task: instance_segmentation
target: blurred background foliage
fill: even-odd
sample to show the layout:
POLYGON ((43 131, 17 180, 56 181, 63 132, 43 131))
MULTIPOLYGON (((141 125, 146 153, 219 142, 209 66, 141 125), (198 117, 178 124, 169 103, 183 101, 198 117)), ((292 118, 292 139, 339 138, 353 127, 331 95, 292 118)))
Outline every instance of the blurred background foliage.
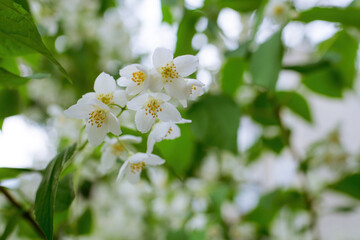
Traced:
MULTIPOLYGON (((303 7, 305 0, 286 2, 285 15, 269 15, 271 0, 216 0, 194 1, 161 0, 161 5, 149 0, 138 1, 106 0, 1 0, 0 5, 0 127, 6 118, 19 114, 45 129, 49 134, 54 152, 62 152, 51 161, 34 161, 33 166, 24 168, 0 168, 0 182, 3 195, 12 194, 14 203, 0 195, 0 239, 40 239, 44 236, 29 219, 36 213, 37 221, 47 237, 57 239, 185 239, 193 240, 212 239, 345 239, 341 233, 329 236, 327 227, 320 226, 320 220, 331 212, 343 216, 355 212, 359 221, 360 179, 359 152, 349 152, 341 140, 341 126, 337 126, 304 149, 299 149, 293 142, 294 127, 286 121, 287 115, 310 126, 317 126, 311 102, 311 95, 339 102, 348 94, 358 95, 358 50, 360 35, 360 3, 356 1, 345 1, 338 5, 325 1, 315 1, 311 7, 303 7), (200 56, 200 69, 196 77, 206 84, 206 93, 182 111, 183 117, 193 120, 191 124, 181 126, 181 137, 175 140, 159 142, 153 152, 166 159, 165 167, 147 172, 139 185, 133 186, 125 182, 115 182, 119 167, 104 175, 97 170, 101 155, 101 148, 85 147, 82 152, 71 158, 80 134, 81 122, 63 117, 63 111, 85 93, 92 91, 95 79, 103 70, 118 79, 120 67, 136 62, 148 63, 150 54, 158 45, 151 43, 150 49, 138 48, 138 36, 142 23, 134 13, 146 1, 161 9, 162 23, 176 34, 174 41, 167 44, 175 50, 175 55, 194 54, 200 56), (289 30, 291 26, 300 26, 299 31, 309 24, 320 20, 333 24, 334 32, 315 43, 289 30), (292 175, 285 184, 271 184, 266 172, 271 171, 271 158, 276 160, 285 154, 289 158, 293 168, 284 167, 274 174, 292 175), (281 87, 281 76, 284 72, 290 74, 285 85, 290 83, 290 88, 281 87), (334 197, 342 200, 330 206, 323 202, 334 197), (220 20, 226 13, 237 18, 226 18, 225 24, 220 20), (238 33, 235 37, 227 32, 231 27, 238 33), (244 141, 239 135, 242 131, 248 131, 244 141), (218 67, 203 61, 204 58, 216 63, 218 67)), ((123 133, 139 135, 131 124, 123 124, 123 133)), ((358 239, 359 233, 356 228, 348 232, 347 239, 358 239)), ((146 149, 146 135, 142 135, 143 142, 135 146, 140 152, 146 149)), ((358 131, 358 125, 352 131, 358 131)))

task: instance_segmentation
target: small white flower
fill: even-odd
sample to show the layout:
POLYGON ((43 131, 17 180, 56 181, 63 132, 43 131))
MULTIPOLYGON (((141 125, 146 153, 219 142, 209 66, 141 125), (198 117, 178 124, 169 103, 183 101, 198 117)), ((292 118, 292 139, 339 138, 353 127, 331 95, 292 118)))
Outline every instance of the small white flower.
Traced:
POLYGON ((132 145, 132 144, 136 144, 141 142, 143 138, 139 137, 130 135, 123 135, 118 138, 105 138, 105 143, 102 148, 101 163, 99 167, 99 171, 102 173, 106 173, 107 172, 113 167, 115 162, 116 162, 117 157, 124 161, 128 158, 128 151, 132 151, 134 152, 136 151, 132 145))
POLYGON ((80 102, 84 101, 88 101, 95 98, 105 104, 112 108, 111 104, 116 104, 122 107, 126 105, 127 101, 126 94, 124 90, 120 90, 116 88, 116 83, 113 77, 103 72, 96 78, 94 85, 94 88, 95 92, 91 92, 84 95, 83 96, 81 100, 80 98, 80 102))
POLYGON ((171 104, 167 102, 171 99, 168 95, 161 93, 145 93, 138 96, 129 101, 127 105, 128 108, 136 111, 135 118, 136 127, 140 132, 144 133, 149 131, 151 127, 154 123, 156 119, 160 119, 161 121, 168 122, 170 121, 177 122, 181 120, 181 116, 178 110, 171 104))
MULTIPOLYGON (((204 94, 204 85, 201 81, 194 79, 185 79, 186 83, 187 90, 189 93, 188 101, 189 100, 196 100, 196 98, 204 94)), ((187 99, 179 99, 179 101, 182 105, 183 107, 187 107, 187 99)))
POLYGON ((146 166, 154 166, 164 164, 165 160, 156 155, 153 154, 137 153, 133 155, 122 165, 122 166, 119 172, 117 179, 118 180, 122 178, 125 175, 127 179, 130 183, 135 184, 139 182, 140 181, 140 177, 141 171, 145 169, 146 166))
POLYGON ((116 135, 121 134, 120 125, 118 120, 112 112, 111 112, 109 107, 102 102, 96 99, 90 99, 86 100, 79 100, 78 103, 72 106, 66 110, 64 112, 66 116, 75 118, 80 119, 86 119, 86 126, 85 130, 88 136, 88 140, 93 146, 97 146, 102 143, 107 133, 111 132, 116 135))
POLYGON ((195 72, 198 66, 198 57, 191 55, 186 55, 173 58, 173 54, 170 50, 163 48, 158 48, 154 51, 153 58, 153 63, 156 70, 160 76, 161 81, 157 82, 162 86, 160 88, 164 87, 168 95, 174 98, 181 99, 187 99, 189 95, 188 91, 186 89, 186 83, 184 78, 195 72))
POLYGON ((272 0, 266 5, 265 15, 271 18, 275 21, 281 24, 283 24, 287 22, 291 14, 291 11, 289 3, 287 0, 272 0))
POLYGON ((117 81, 118 86, 126 87, 126 90, 129 95, 135 95, 149 88, 150 81, 149 74, 145 67, 139 64, 132 64, 125 67, 120 70, 120 76, 121 76, 117 81))
MULTIPOLYGON (((153 128, 148 137, 147 144, 147 153, 150 154, 153 150, 154 144, 163 140, 164 139, 172 140, 173 139, 180 137, 180 129, 175 123, 171 122, 160 122, 156 124, 155 124, 153 128)), ((177 124, 187 123, 191 123, 191 120, 182 119, 181 121, 177 122, 177 124)))

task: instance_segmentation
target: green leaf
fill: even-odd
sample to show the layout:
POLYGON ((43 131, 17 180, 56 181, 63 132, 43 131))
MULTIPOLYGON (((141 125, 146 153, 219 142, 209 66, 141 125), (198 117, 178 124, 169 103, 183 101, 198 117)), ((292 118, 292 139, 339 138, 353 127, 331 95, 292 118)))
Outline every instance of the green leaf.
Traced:
POLYGON ((0 121, 3 121, 6 117, 18 114, 20 110, 20 98, 18 90, 14 89, 1 89, 0 87, 0 121))
POLYGON ((218 0, 218 4, 220 7, 221 8, 228 7, 240 12, 247 12, 252 11, 258 9, 261 5, 262 0, 218 0))
POLYGON ((105 13, 107 9, 114 7, 116 7, 116 0, 98 0, 100 1, 99 14, 101 14, 101 15, 105 13))
POLYGON ((255 99, 253 103, 250 106, 249 111, 252 118, 257 122, 263 125, 279 125, 278 117, 277 116, 274 102, 272 100, 266 93, 260 93, 255 99))
POLYGON ((240 109, 231 97, 220 95, 205 95, 197 102, 192 105, 188 112, 191 120, 192 118, 191 128, 195 138, 202 142, 205 146, 215 146, 221 149, 227 149, 237 154, 237 132, 240 120, 240 109))
POLYGON ((229 96, 234 96, 238 87, 242 84, 243 80, 243 75, 245 68, 245 63, 243 59, 239 58, 228 58, 224 65, 221 74, 222 72, 221 82, 224 93, 231 95, 229 96))
POLYGON ((360 200, 360 173, 357 173, 349 176, 347 176, 335 183, 329 186, 329 188, 347 195, 357 199, 360 200))
POLYGON ((342 93, 343 85, 341 81, 341 79, 338 72, 331 68, 326 68, 328 69, 323 69, 304 75, 302 81, 305 86, 311 90, 315 92, 329 97, 340 98, 342 97, 342 93))
POLYGON ((286 141, 285 141, 283 136, 279 135, 280 136, 270 137, 272 138, 263 137, 263 144, 275 153, 278 154, 282 153, 281 152, 284 148, 286 144, 286 141))
POLYGON ((190 165, 193 160, 193 155, 195 150, 193 145, 194 140, 191 132, 189 124, 179 124, 181 135, 179 138, 172 140, 164 140, 156 144, 162 156, 166 160, 166 164, 170 166, 171 170, 172 168, 178 176, 184 176, 184 174, 188 169, 190 165), (181 154, 178 153, 181 151, 181 154))
POLYGON ((43 55, 56 65, 63 74, 71 81, 67 74, 65 70, 45 46, 29 12, 23 9, 19 4, 15 3, 11 0, 2 0, 0 3, 0 56, 19 56, 31 53, 35 51, 43 55))
POLYGON ((35 215, 38 222, 40 226, 45 234, 47 239, 52 239, 53 233, 53 219, 55 207, 55 202, 59 181, 59 177, 64 165, 73 155, 76 149, 76 144, 75 144, 60 153, 50 162, 45 170, 44 175, 36 194, 35 205, 35 215))
POLYGON ((161 0, 162 19, 162 21, 167 23, 171 25, 174 21, 173 16, 171 10, 171 8, 177 4, 177 1, 175 0, 161 0))
POLYGON ((279 103, 284 106, 288 107, 291 111, 301 117, 305 120, 311 123, 312 122, 312 118, 309 106, 307 102, 304 97, 297 93, 292 91, 278 91, 280 92, 276 92, 276 97, 279 103))
POLYGON ((276 33, 265 42, 259 46, 259 47, 253 54, 251 58, 250 65, 250 72, 252 75, 252 80, 254 84, 267 88, 265 89, 274 90, 276 85, 279 73, 281 69, 283 52, 283 47, 281 41, 281 31, 276 33))
POLYGON ((6 240, 13 232, 14 231, 17 224, 21 216, 21 211, 16 210, 14 214, 7 220, 7 223, 3 233, 2 234, 0 238, 0 240, 6 240))
POLYGON ((16 87, 20 85, 22 85, 28 82, 30 79, 25 77, 21 77, 14 74, 0 67, 0 85, 2 85, 8 87, 16 87))
POLYGON ((59 212, 67 210, 70 206, 72 202, 75 197, 75 195, 73 187, 72 174, 68 174, 60 181, 57 190, 56 198, 55 203, 55 212, 59 212))
POLYGON ((80 217, 77 222, 77 234, 80 235, 86 235, 91 233, 93 222, 93 216, 92 211, 90 207, 88 207, 80 217))
POLYGON ((294 65, 284 66, 283 69, 290 70, 305 74, 308 74, 312 72, 320 70, 325 68, 329 68, 331 66, 331 62, 328 60, 320 60, 322 61, 318 61, 318 62, 301 65, 294 65))
POLYGON ((192 49, 192 39, 196 32, 195 25, 195 24, 201 16, 199 12, 195 11, 185 10, 183 17, 179 25, 177 33, 177 38, 175 54, 173 55, 177 56, 187 54, 194 54, 197 52, 196 51, 192 49))
POLYGON ((358 28, 360 28, 360 9, 358 8, 347 8, 327 7, 329 8, 321 7, 315 7, 308 10, 301 12, 298 17, 297 20, 308 23, 309 22, 317 20, 322 20, 330 22, 337 22, 348 26, 352 26, 358 28))
POLYGON ((15 178, 19 175, 23 173, 30 173, 34 171, 36 171, 31 169, 25 168, 0 168, 0 181, 2 180, 15 178))

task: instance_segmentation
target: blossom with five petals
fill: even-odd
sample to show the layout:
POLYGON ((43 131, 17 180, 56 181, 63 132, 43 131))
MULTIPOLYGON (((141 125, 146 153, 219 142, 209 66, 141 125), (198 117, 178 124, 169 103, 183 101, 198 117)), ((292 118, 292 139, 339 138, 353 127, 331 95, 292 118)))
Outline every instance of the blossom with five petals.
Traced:
POLYGON ((135 123, 138 130, 143 133, 148 132, 154 123, 156 119, 160 119, 162 121, 167 122, 171 121, 176 122, 181 120, 181 116, 178 110, 171 104, 167 102, 171 99, 168 95, 161 93, 144 93, 134 98, 128 102, 127 107, 132 110, 136 110, 135 119, 135 123))
POLYGON ((146 166, 154 166, 164 164, 165 160, 156 155, 153 154, 137 153, 133 155, 122 165, 122 166, 119 172, 117 179, 118 180, 122 178, 125 175, 127 179, 130 183, 135 184, 139 182, 140 181, 140 177, 141 171, 145 169, 146 166))

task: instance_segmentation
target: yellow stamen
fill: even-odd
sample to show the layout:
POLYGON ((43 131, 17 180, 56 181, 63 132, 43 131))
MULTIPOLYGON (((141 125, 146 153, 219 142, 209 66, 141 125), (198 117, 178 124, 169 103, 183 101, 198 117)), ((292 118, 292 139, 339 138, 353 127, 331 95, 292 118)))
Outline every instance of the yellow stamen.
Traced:
POLYGON ((179 75, 176 69, 176 67, 175 65, 172 61, 166 64, 166 66, 162 67, 161 66, 161 71, 160 71, 162 78, 165 82, 166 83, 171 82, 175 79, 179 78, 179 75))
POLYGON ((137 172, 144 170, 146 164, 144 163, 146 162, 140 162, 138 163, 133 163, 130 165, 131 171, 131 172, 135 174, 137 172))
POLYGON ((137 84, 138 85, 142 84, 145 80, 147 76, 144 72, 140 71, 136 71, 138 72, 134 72, 133 71, 131 80, 137 84))
POLYGON ((95 124, 97 128, 102 127, 103 124, 105 119, 106 115, 105 111, 100 109, 101 110, 96 110, 90 113, 89 114, 88 123, 91 123, 89 124, 93 125, 95 124))
POLYGON ((160 105, 163 101, 152 98, 146 102, 144 107, 145 109, 145 113, 146 115, 150 114, 153 118, 157 118, 158 116, 158 112, 160 112, 162 111, 162 107, 161 109, 160 105))
POLYGON ((114 103, 113 100, 113 95, 112 93, 102 94, 104 93, 99 93, 97 94, 96 95, 97 99, 107 105, 107 104, 114 103))

